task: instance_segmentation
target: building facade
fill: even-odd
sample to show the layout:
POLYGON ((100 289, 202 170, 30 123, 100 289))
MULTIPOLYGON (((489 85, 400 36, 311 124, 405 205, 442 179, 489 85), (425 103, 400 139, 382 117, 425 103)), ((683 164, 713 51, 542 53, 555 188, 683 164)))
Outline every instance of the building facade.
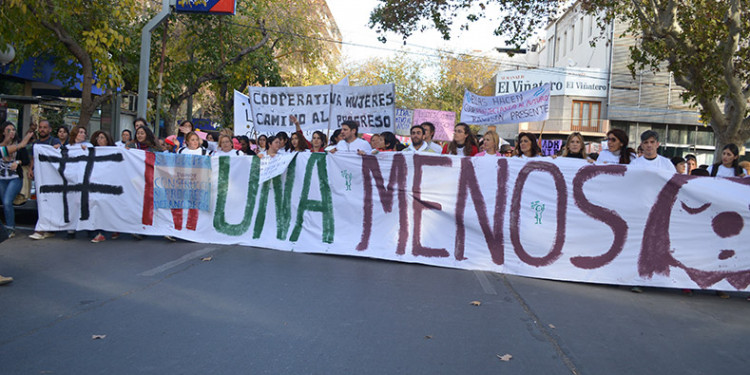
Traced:
POLYGON ((623 35, 628 25, 616 22, 605 26, 604 31, 599 27, 595 16, 585 14, 578 5, 574 5, 549 24, 542 35, 526 55, 517 55, 500 69, 494 79, 494 95, 504 94, 505 82, 514 77, 533 77, 528 81, 538 83, 551 82, 553 86, 549 120, 538 123, 506 124, 498 125, 506 138, 521 131, 541 133, 544 138, 566 138, 571 132, 580 131, 591 145, 604 139, 607 131, 614 128, 622 129, 629 135, 630 147, 637 148, 642 131, 651 129, 659 133, 661 145, 660 154, 668 157, 695 154, 700 164, 712 164, 715 147, 713 128, 701 122, 698 108, 689 102, 684 102, 681 95, 685 90, 674 82, 672 73, 663 68, 660 72, 644 71, 633 75, 627 66, 631 62, 629 49, 637 43, 636 37, 623 35), (604 91, 592 90, 554 92, 555 85, 565 84, 566 89, 575 82, 607 87, 604 91))

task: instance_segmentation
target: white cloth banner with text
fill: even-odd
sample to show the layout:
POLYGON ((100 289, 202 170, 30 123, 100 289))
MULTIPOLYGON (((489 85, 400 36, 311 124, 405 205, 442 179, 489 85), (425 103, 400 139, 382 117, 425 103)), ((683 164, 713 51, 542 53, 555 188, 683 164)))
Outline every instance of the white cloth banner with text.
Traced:
POLYGON ((549 116, 550 84, 546 84, 520 93, 488 97, 477 95, 465 90, 460 122, 476 125, 491 125, 538 121, 546 120, 549 116))
POLYGON ((258 246, 288 251, 350 255, 551 279, 610 284, 750 291, 750 248, 750 179, 687 176, 622 165, 595 166, 578 159, 468 157, 384 152, 377 155, 299 153, 291 160, 285 172, 261 184, 259 157, 211 157, 210 210, 157 208, 154 204, 154 153, 110 147, 66 151, 37 145, 34 152, 39 219, 36 231, 103 230, 150 235, 170 235, 197 242, 258 246))
POLYGON ((395 84, 384 84, 380 85, 356 87, 350 86, 334 85, 332 89, 334 98, 331 110, 331 129, 341 128, 341 123, 346 120, 353 120, 359 123, 359 133, 380 133, 386 131, 394 132, 395 128, 395 84))

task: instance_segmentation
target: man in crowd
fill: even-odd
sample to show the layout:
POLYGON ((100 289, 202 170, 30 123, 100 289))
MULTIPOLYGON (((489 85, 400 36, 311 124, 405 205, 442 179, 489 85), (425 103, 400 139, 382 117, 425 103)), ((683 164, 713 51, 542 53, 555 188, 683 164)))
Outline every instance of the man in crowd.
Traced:
POLYGON ((435 153, 423 139, 425 131, 423 127, 419 125, 416 125, 411 127, 410 131, 411 143, 403 152, 426 153, 435 153))
POLYGON ((647 130, 641 134, 641 147, 643 151, 643 154, 631 162, 630 166, 634 166, 656 170, 664 170, 675 174, 676 170, 671 160, 658 154, 657 151, 660 145, 658 138, 658 133, 652 130, 647 130))
MULTIPOLYGON (((38 128, 37 127, 38 139, 33 144, 49 145, 58 148, 61 146, 59 139, 51 136, 52 129, 48 121, 43 119, 39 121, 38 128)), ((55 233, 47 232, 35 232, 28 237, 37 240, 53 237, 55 233)), ((29 178, 34 180, 34 170, 33 147, 32 145, 32 156, 29 171, 29 178)))
POLYGON ((371 145, 365 140, 358 138, 358 125, 357 121, 347 120, 342 123, 341 130, 341 136, 342 138, 338 143, 335 148, 330 151, 331 153, 340 152, 356 152, 361 151, 367 154, 370 154, 372 150, 371 145))
POLYGON ((440 154, 442 153, 442 148, 438 143, 433 142, 433 138, 435 133, 435 126, 430 122, 424 122, 420 125, 423 129, 424 133, 423 140, 427 147, 435 153, 440 154))
POLYGON ((119 147, 123 147, 124 148, 130 142, 132 138, 132 134, 130 130, 128 129, 124 129, 121 134, 121 140, 116 142, 115 145, 119 147))

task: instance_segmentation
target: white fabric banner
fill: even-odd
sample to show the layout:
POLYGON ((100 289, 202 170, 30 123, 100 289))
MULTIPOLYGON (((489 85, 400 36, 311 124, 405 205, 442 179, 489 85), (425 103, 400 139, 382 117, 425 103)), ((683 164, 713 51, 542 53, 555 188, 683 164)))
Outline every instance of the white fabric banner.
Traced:
POLYGON ((260 176, 259 183, 263 183, 271 179, 284 173, 291 162, 298 153, 296 151, 291 153, 280 153, 273 157, 265 156, 261 159, 260 168, 260 176))
POLYGON ((302 130, 328 129, 331 106, 331 85, 321 85, 319 86, 295 87, 260 87, 250 86, 249 91, 249 98, 252 108, 252 117, 256 130, 260 132, 274 132, 285 131, 290 133, 296 130, 295 125, 289 121, 289 115, 295 115, 300 123, 302 130))
POLYGON ((386 131, 395 132, 395 84, 389 84, 358 87, 334 85, 332 89, 333 95, 331 114, 331 129, 341 128, 341 123, 346 120, 353 120, 359 122, 359 133, 380 133, 386 131))
POLYGON ((541 278, 611 284, 750 291, 750 229, 744 224, 750 221, 750 179, 687 176, 620 165, 594 166, 578 159, 467 157, 421 154, 381 153, 377 155, 299 153, 290 163, 286 172, 260 185, 260 160, 256 157, 212 157, 209 211, 193 209, 160 209, 154 206, 154 153, 110 147, 66 151, 37 145, 34 153, 39 216, 37 231, 104 230, 151 235, 170 235, 197 242, 250 245, 290 251, 352 255, 465 269, 490 271, 541 278))
POLYGON ((460 120, 462 122, 475 125, 490 125, 540 121, 546 120, 549 116, 550 84, 547 83, 539 87, 515 94, 486 97, 474 94, 467 90, 465 92, 460 120))
POLYGON ((233 110, 234 114, 234 136, 241 136, 246 135, 253 131, 253 125, 251 104, 248 96, 247 96, 236 90, 234 90, 234 106, 233 110))

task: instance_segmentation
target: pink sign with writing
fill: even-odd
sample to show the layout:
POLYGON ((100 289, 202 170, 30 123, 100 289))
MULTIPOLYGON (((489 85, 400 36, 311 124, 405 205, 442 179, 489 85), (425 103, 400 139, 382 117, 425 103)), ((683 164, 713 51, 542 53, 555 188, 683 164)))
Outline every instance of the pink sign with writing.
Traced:
POLYGON ((435 134, 433 138, 434 140, 445 141, 449 141, 453 139, 453 135, 456 117, 455 112, 423 109, 414 109, 412 124, 417 125, 426 122, 430 122, 434 124, 435 128, 435 134))

